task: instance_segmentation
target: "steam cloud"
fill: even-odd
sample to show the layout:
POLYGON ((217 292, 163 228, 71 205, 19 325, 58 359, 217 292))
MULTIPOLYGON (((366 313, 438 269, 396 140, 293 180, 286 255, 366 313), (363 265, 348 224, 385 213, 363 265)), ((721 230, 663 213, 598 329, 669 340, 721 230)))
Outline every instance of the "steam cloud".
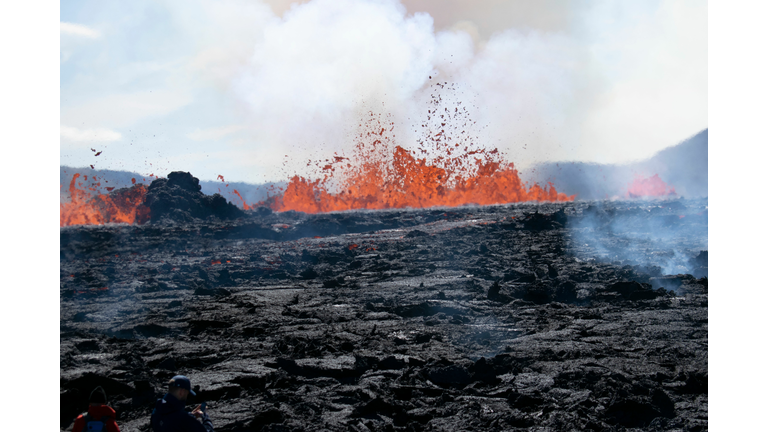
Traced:
MULTIPOLYGON (((286 179, 286 174, 300 173, 308 159, 328 158, 336 151, 351 149, 357 124, 369 111, 392 116, 398 145, 408 147, 424 136, 417 125, 425 120, 428 100, 437 90, 433 84, 449 82, 456 91, 448 96, 464 103, 474 123, 469 131, 478 145, 503 150, 524 174, 535 162, 573 160, 614 163, 639 159, 707 128, 706 5, 674 0, 656 3, 537 3, 524 6, 487 0, 472 8, 447 2, 400 0, 309 0, 281 10, 288 0, 166 0, 162 2, 104 3, 89 14, 75 14, 80 8, 71 5, 63 20, 89 15, 92 21, 62 26, 62 125, 90 130, 114 130, 123 136, 99 162, 102 169, 127 169, 140 172, 186 170, 211 181, 222 173, 233 179, 255 182, 286 179), (136 152, 152 153, 154 166, 135 161, 136 152)), ((74 166, 88 166, 93 162, 66 138, 61 161, 74 166)))
MULTIPOLYGON (((352 144, 348 138, 357 123, 369 111, 389 113, 394 117, 399 144, 408 145, 420 138, 417 125, 426 114, 425 100, 436 90, 429 83, 444 82, 457 83, 461 94, 441 96, 458 98, 471 106, 476 124, 472 132, 487 147, 502 147, 499 136, 523 135, 547 122, 562 124, 562 102, 568 100, 573 78, 569 65, 575 50, 564 37, 507 30, 494 36, 479 50, 468 31, 435 31, 432 17, 426 13, 407 14, 404 6, 396 1, 316 0, 293 8, 280 20, 273 20, 267 25, 246 69, 235 81, 236 93, 245 100, 260 123, 277 126, 259 132, 267 140, 293 144, 292 153, 322 145, 326 154, 347 148, 352 144), (514 130, 508 129, 511 118, 516 119, 514 130)), ((274 149, 272 157, 277 158, 285 150, 274 149)), ((538 151, 546 150, 546 144, 539 143, 538 151)))

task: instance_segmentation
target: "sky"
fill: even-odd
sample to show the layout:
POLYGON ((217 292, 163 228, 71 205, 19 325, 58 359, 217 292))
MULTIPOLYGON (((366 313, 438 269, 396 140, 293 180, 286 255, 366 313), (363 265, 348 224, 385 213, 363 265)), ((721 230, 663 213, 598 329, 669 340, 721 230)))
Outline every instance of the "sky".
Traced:
POLYGON ((302 174, 307 161, 351 152, 360 120, 370 111, 393 119, 398 144, 409 149, 422 137, 419 125, 426 120, 428 97, 436 92, 435 82, 450 83, 455 90, 438 93, 455 104, 462 101, 474 123, 475 145, 502 150, 521 170, 543 161, 583 161, 621 163, 643 159, 708 127, 707 2, 682 0, 630 2, 546 0, 541 1, 375 0, 225 0, 94 1, 72 0, 60 4, 60 165, 81 167, 93 164, 97 169, 119 169, 163 176, 174 170, 188 171, 206 181, 222 175, 228 180, 258 183, 285 179, 288 174, 302 174))

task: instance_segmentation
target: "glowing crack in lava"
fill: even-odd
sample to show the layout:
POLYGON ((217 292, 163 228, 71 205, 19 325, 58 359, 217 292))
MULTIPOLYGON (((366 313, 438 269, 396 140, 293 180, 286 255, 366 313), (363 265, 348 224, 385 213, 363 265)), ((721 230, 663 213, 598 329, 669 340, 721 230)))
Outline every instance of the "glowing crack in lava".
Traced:
POLYGON ((88 189, 96 193, 92 195, 86 191, 76 188, 80 174, 76 173, 69 184, 70 202, 60 204, 60 226, 79 225, 98 225, 108 223, 146 223, 149 219, 149 209, 143 205, 147 189, 144 185, 138 184, 130 188, 122 189, 106 194, 98 193, 94 187, 88 189))
POLYGON ((656 173, 652 177, 646 178, 640 175, 635 175, 633 182, 629 184, 627 196, 630 198, 655 197, 664 197, 677 195, 673 186, 668 186, 656 173))

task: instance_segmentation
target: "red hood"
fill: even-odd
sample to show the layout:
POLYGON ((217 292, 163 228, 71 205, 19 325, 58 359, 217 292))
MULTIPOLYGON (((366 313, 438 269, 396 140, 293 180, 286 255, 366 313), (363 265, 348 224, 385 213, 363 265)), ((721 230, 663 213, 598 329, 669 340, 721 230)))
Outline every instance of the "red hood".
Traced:
POLYGON ((92 418, 99 419, 102 417, 107 416, 115 418, 115 411, 110 407, 106 405, 100 405, 98 406, 89 406, 88 411, 92 418))

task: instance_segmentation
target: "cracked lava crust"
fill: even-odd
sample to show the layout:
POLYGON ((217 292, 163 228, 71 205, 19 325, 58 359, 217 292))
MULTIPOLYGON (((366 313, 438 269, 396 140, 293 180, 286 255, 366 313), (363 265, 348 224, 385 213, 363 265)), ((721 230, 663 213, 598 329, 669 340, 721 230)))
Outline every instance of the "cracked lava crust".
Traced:
POLYGON ((659 202, 576 202, 407 210, 356 211, 311 215, 294 212, 251 211, 245 218, 224 221, 213 218, 141 225, 110 225, 61 228, 60 349, 61 429, 69 430, 76 415, 84 410, 90 390, 101 384, 117 412, 120 429, 148 431, 152 405, 164 392, 167 381, 177 373, 189 376, 198 393, 189 406, 205 400, 216 431, 276 430, 386 431, 457 430, 707 430, 707 219, 706 200, 676 200, 659 202), (670 241, 657 241, 666 232, 670 241))

